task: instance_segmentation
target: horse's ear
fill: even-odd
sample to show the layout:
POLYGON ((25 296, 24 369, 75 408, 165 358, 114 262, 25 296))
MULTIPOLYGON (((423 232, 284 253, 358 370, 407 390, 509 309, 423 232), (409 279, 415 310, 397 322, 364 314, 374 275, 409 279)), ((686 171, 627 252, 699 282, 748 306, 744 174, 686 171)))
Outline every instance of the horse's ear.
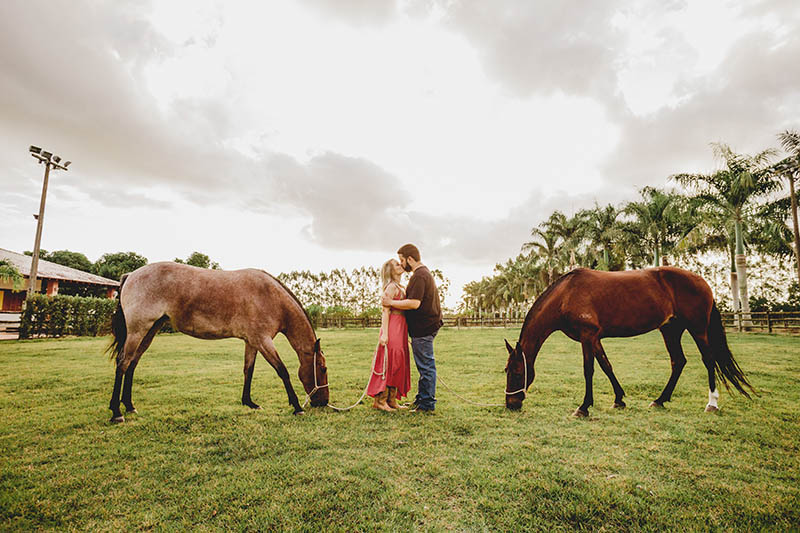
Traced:
POLYGON ((507 340, 505 340, 505 344, 508 352, 509 352, 510 355, 513 355, 514 350, 507 340))
POLYGON ((320 350, 320 343, 321 339, 317 338, 315 342, 314 348, 314 352, 319 352, 320 350))
POLYGON ((522 351, 521 346, 519 342, 517 342, 516 345, 516 351, 520 352, 521 353, 522 351))

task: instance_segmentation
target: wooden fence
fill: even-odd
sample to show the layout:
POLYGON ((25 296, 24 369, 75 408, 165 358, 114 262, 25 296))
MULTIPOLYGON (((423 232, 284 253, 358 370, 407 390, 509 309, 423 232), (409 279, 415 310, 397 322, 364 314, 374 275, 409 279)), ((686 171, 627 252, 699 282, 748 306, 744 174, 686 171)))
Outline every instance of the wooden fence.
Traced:
POLYGON ((783 333, 800 334, 800 312, 784 312, 767 311, 763 312, 753 312, 747 313, 737 312, 721 313, 723 324, 726 329, 736 331, 748 331, 774 333, 783 333))
MULTIPOLYGON (((747 315, 740 313, 721 313, 723 324, 727 330, 736 331, 745 331, 800 334, 800 312, 752 312, 747 315)), ((461 328, 474 327, 500 327, 521 328, 524 318, 517 318, 488 317, 480 318, 445 316, 443 320, 445 327, 461 328)), ((380 317, 362 318, 334 318, 322 317, 317 320, 317 327, 324 328, 380 328, 380 317)))
MULTIPOLYGON (((524 318, 481 318, 461 317, 443 316, 444 327, 521 327, 524 318)), ((380 327, 381 321, 379 317, 361 318, 336 318, 322 317, 317 319, 316 326, 320 328, 364 328, 371 327, 376 328, 380 327)))

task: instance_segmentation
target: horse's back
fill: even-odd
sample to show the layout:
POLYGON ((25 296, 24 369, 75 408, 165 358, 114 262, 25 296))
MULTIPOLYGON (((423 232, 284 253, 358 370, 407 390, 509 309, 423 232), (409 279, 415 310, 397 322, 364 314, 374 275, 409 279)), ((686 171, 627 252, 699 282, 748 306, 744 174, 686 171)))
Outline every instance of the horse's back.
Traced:
POLYGON ((659 328, 675 317, 684 317, 688 320, 696 320, 707 311, 697 308, 697 303, 707 301, 708 286, 701 277, 684 270, 673 267, 658 267, 644 270, 609 272, 582 269, 574 272, 562 289, 562 311, 569 321, 583 323, 597 327, 603 336, 623 337, 636 335, 659 328))
POLYGON ((206 338, 240 337, 247 334, 254 321, 258 320, 266 301, 273 300, 269 295, 278 291, 274 281, 263 271, 252 269, 229 271, 205 269, 171 262, 159 262, 144 266, 129 275, 119 297, 127 318, 145 322, 167 316, 178 330, 191 335, 206 338))

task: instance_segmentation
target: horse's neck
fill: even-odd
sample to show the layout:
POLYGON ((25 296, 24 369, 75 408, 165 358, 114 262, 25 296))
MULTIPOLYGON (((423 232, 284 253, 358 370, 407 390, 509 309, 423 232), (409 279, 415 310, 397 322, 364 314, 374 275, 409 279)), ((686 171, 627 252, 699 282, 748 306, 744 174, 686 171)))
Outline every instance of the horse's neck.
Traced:
POLYGON ((302 354, 307 354, 313 352, 314 345, 316 338, 314 331, 304 311, 298 308, 294 305, 290 305, 286 314, 286 322, 283 332, 293 349, 298 353, 298 357, 302 354))
POLYGON ((556 321, 554 317, 549 316, 550 313, 540 312, 527 319, 524 327, 520 335, 520 344, 525 355, 532 362, 536 357, 541 347, 547 338, 557 329, 555 326, 556 321))

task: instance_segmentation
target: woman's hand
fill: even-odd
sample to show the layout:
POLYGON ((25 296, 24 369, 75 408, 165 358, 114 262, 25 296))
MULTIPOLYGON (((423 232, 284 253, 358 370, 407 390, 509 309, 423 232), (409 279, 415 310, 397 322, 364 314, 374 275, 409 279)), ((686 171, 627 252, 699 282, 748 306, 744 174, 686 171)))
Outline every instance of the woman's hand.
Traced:
POLYGON ((388 333, 381 330, 380 337, 380 344, 385 346, 388 342, 388 333))

